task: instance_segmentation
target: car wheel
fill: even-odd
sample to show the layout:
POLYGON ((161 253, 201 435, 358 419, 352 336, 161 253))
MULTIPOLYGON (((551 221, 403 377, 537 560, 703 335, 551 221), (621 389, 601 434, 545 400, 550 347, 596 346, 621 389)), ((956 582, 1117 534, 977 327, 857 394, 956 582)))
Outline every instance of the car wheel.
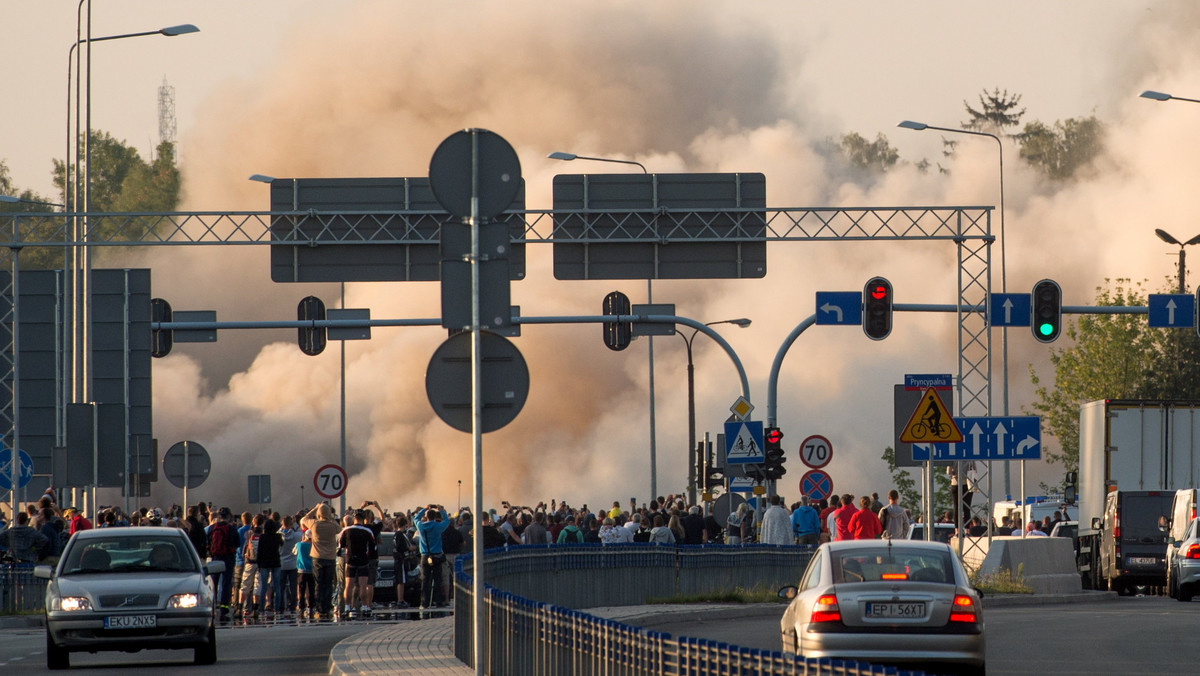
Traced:
POLYGON ((1181 586, 1176 597, 1180 602, 1190 602, 1193 597, 1193 588, 1189 585, 1187 586, 1181 586))
POLYGON ((196 647, 194 653, 194 664, 199 665, 209 665, 214 664, 217 660, 217 648, 215 627, 210 627, 207 643, 201 646, 196 647))
POLYGON ((53 641, 49 632, 47 630, 46 639, 47 669, 56 670, 69 669, 70 663, 69 652, 64 648, 57 646, 53 641))

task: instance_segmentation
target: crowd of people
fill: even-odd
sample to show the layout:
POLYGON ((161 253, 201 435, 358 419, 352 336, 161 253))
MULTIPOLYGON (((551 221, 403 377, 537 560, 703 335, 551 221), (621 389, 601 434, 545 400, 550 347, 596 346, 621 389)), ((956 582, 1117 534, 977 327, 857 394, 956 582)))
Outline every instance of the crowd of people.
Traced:
MULTIPOLYGON (((27 506, 8 524, 0 513, 0 549, 20 563, 55 563, 70 535, 84 529, 146 525, 182 528, 187 533, 201 559, 224 561, 226 570, 214 577, 223 620, 251 620, 273 616, 322 619, 371 615, 375 599, 381 537, 385 534, 394 541, 394 570, 398 604, 432 608, 447 604, 451 595, 449 562, 458 554, 471 551, 475 520, 467 508, 453 514, 434 504, 392 514, 372 500, 339 516, 326 501, 290 515, 272 511, 235 513, 227 507, 214 508, 208 503, 166 509, 140 508, 126 515, 120 507, 101 508, 91 521, 74 508, 59 509, 50 490, 40 500, 27 506), (406 599, 404 589, 420 590, 406 599)), ((677 495, 656 498, 647 504, 613 502, 611 508, 575 507, 556 500, 530 507, 503 502, 500 509, 483 512, 481 528, 484 549, 515 545, 655 543, 662 545, 741 544, 814 545, 834 539, 905 538, 913 519, 893 489, 884 503, 876 496, 836 495, 817 501, 804 496, 789 506, 780 495, 771 496, 765 509, 757 513, 744 502, 720 520, 677 495)), ((1021 524, 993 524, 999 534, 1020 533, 1021 524)), ((982 527, 977 518, 967 525, 973 535, 982 527)))

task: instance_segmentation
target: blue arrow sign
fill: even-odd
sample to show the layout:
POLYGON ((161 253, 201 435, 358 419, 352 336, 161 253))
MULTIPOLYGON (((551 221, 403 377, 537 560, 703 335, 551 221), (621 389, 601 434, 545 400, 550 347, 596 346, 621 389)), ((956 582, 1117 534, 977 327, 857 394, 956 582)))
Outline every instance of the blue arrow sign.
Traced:
POLYGON ((1148 299, 1148 326, 1153 327, 1180 328, 1191 328, 1194 324, 1195 297, 1188 294, 1149 294, 1148 299))
POLYGON ((1026 327, 1030 326, 1031 320, 1031 293, 993 293, 989 295, 990 326, 1007 327, 1007 326, 1026 327))
POLYGON ((851 292, 817 292, 816 296, 817 314, 816 325, 862 325, 862 291, 853 291, 851 292))
POLYGON ((764 435, 763 421, 735 421, 725 423, 726 457, 726 464, 757 464, 765 462, 764 435))
MULTIPOLYGON (((0 449, 0 490, 12 490, 12 451, 5 447, 0 449)), ((20 450, 18 456, 20 464, 18 472, 18 488, 24 487, 31 481, 34 471, 33 462, 30 456, 24 450, 20 450)))
POLYGON ((964 442, 953 444, 913 444, 913 460, 929 461, 931 446, 934 461, 1007 460, 1041 460, 1041 443, 1040 416, 1023 416, 1019 417, 954 417, 955 421, 964 436, 964 442))

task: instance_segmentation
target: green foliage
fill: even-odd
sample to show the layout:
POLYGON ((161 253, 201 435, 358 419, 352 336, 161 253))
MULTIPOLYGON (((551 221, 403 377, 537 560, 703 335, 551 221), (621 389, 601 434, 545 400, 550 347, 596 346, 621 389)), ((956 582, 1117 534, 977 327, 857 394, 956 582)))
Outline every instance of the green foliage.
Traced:
POLYGON ((1009 94, 1007 90, 1001 91, 996 88, 990 93, 985 90, 979 95, 980 108, 977 110, 964 100, 963 102, 970 119, 961 124, 966 129, 999 134, 1004 133, 1006 129, 1017 127, 1025 112, 1025 108, 1017 109, 1022 97, 1018 94, 1009 94))
MULTIPOLYGON (((923 486, 918 486, 918 478, 912 476, 907 469, 899 469, 895 463, 895 450, 890 446, 885 448, 881 457, 887 463, 892 479, 892 483, 900 496, 900 504, 908 509, 916 516, 921 510, 923 491, 923 486)), ((935 467, 934 510, 935 520, 937 515, 951 508, 952 503, 949 477, 942 471, 935 467)))
POLYGON ((686 596, 680 595, 668 597, 653 597, 646 600, 647 604, 689 604, 712 603, 755 603, 786 602, 779 597, 777 589, 771 589, 761 585, 747 589, 739 586, 731 590, 686 596))
MULTIPOLYGON (((1044 385, 1034 369, 1030 366, 1031 382, 1038 387, 1031 413, 1042 417, 1042 427, 1056 438, 1061 449, 1057 452, 1046 450, 1045 459, 1062 464, 1066 470, 1077 470, 1079 459, 1079 406, 1086 402, 1101 399, 1200 399, 1200 341, 1191 330, 1148 328, 1144 315, 1122 314, 1084 314, 1065 322, 1065 337, 1070 347, 1050 349, 1050 359, 1054 369, 1054 386, 1044 385)), ((1147 297, 1142 282, 1132 284, 1129 279, 1106 280, 1106 286, 1097 288, 1096 306, 1145 306, 1147 297)))
POLYGON ((895 165, 899 158, 899 152, 891 146, 886 136, 880 133, 874 141, 868 141, 856 132, 852 132, 841 137, 840 146, 843 154, 851 166, 860 170, 873 173, 883 173, 895 165))
POLYGON ((1085 118, 1073 118, 1056 122, 1051 127, 1039 121, 1027 123, 1018 138, 1020 142, 1020 158, 1052 180, 1062 181, 1074 177, 1080 169, 1090 164, 1103 150, 1105 129, 1102 123, 1093 115, 1085 118))
POLYGON ((1023 563, 1018 565, 1018 570, 1015 574, 1009 569, 1001 569, 998 573, 988 574, 983 574, 976 568, 967 567, 968 574, 972 586, 987 595, 1006 594, 1033 594, 1033 589, 1023 580, 1023 563))

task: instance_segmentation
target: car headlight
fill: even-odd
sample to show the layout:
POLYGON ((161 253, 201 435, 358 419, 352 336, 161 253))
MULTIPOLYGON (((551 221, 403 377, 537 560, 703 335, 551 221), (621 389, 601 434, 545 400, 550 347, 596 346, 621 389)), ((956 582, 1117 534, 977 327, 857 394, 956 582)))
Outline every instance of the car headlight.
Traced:
POLYGON ((57 604, 58 609, 65 611, 83 611, 92 609, 89 599, 85 597, 60 597, 57 604))
POLYGON ((198 595, 194 593, 187 593, 183 594, 177 594, 169 598, 167 605, 167 609, 185 609, 198 607, 200 600, 198 595))

